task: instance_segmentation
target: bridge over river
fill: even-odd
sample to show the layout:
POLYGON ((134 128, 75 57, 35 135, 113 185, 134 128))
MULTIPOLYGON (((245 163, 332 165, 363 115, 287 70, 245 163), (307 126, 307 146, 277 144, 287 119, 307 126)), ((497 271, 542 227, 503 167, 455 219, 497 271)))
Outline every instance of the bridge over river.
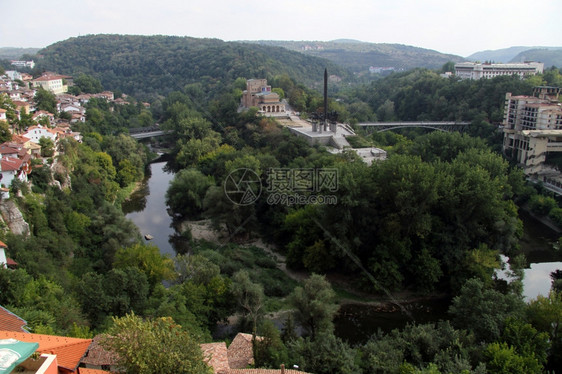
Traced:
POLYGON ((357 124, 357 126, 372 130, 379 132, 404 128, 411 128, 415 127, 420 128, 426 128, 441 131, 445 131, 449 132, 454 131, 462 132, 470 126, 470 122, 454 122, 432 121, 419 121, 417 122, 386 122, 364 123, 357 124))
MULTIPOLYGON (((470 124, 470 122, 422 121, 416 122, 388 122, 360 123, 356 125, 368 129, 372 129, 379 132, 404 128, 411 128, 415 127, 422 128, 426 128, 441 131, 447 131, 449 132, 454 131, 463 132, 470 124)), ((130 136, 136 139, 141 139, 165 135, 167 132, 162 130, 159 126, 155 125, 150 127, 136 128, 129 129, 130 136)))
POLYGON ((133 128, 129 129, 129 132, 130 136, 136 139, 140 139, 153 137, 165 135, 167 132, 162 130, 159 126, 156 125, 154 126, 138 128, 133 128))

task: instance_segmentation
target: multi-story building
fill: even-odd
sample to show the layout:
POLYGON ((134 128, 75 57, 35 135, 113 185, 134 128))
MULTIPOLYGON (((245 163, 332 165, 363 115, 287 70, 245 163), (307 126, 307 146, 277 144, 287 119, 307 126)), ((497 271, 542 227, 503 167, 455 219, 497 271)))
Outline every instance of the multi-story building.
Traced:
POLYGON ((533 179, 537 179, 555 186, 562 187, 562 179, 559 172, 553 168, 545 165, 546 156, 550 153, 562 152, 562 105, 559 100, 560 88, 541 86, 534 89, 533 96, 513 96, 507 92, 505 104, 503 128, 504 135, 503 146, 504 154, 518 162, 522 167, 526 175, 533 179))
POLYGON ((64 84, 62 76, 56 75, 51 75, 47 74, 33 80, 33 87, 40 87, 55 94, 56 95, 64 93, 68 91, 68 86, 64 84))
POLYGON ((29 68, 33 69, 35 66, 35 64, 33 60, 29 61, 24 61, 12 60, 11 63, 11 65, 18 67, 27 68, 29 68))
POLYGON ((247 81, 247 89, 243 93, 241 101, 241 105, 246 108, 254 107, 258 107, 260 111, 267 115, 270 114, 285 114, 285 105, 280 100, 279 95, 271 90, 271 86, 267 85, 267 79, 251 79, 247 81))
POLYGON ((455 64, 455 75, 463 79, 472 79, 476 80, 484 78, 488 79, 500 76, 508 75, 509 76, 516 75, 523 77, 531 75, 542 74, 544 70, 544 64, 537 62, 513 63, 506 64, 486 63, 463 62, 455 64))

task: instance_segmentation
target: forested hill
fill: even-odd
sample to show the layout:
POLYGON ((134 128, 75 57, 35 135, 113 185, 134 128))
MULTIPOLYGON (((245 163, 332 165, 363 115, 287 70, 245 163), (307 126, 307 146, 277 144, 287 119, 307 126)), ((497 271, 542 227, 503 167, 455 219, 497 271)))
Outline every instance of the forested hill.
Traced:
POLYGON ((562 47, 541 47, 517 46, 502 49, 481 51, 475 53, 467 57, 467 60, 472 61, 489 61, 497 63, 521 62, 526 61, 539 61, 545 63, 545 68, 553 66, 562 66, 562 47))
POLYGON ((465 61, 462 57, 449 54, 445 54, 432 50, 398 44, 376 43, 370 43, 351 40, 337 40, 328 42, 314 41, 260 41, 254 42, 263 45, 279 46, 313 56, 325 58, 357 73, 367 73, 370 66, 381 67, 392 67, 398 70, 407 70, 419 67, 434 69, 439 68, 449 61, 458 62, 465 61))
POLYGON ((189 83, 200 83, 206 92, 217 93, 227 84, 239 77, 248 78, 270 78, 277 75, 286 74, 292 78, 309 86, 322 82, 324 69, 327 67, 331 74, 339 76, 343 81, 349 81, 353 76, 350 72, 323 59, 305 55, 279 47, 223 41, 216 39, 202 39, 187 37, 158 36, 106 35, 91 35, 73 38, 53 44, 39 52, 38 68, 69 75, 84 73, 98 77, 106 89, 119 89, 126 93, 139 97, 145 97, 157 94, 165 94, 182 88, 189 83))
POLYGON ((28 55, 34 55, 38 50, 39 52, 39 48, 24 48, 4 47, 0 47, 0 59, 5 59, 10 60, 19 59, 23 57, 21 56, 28 55))
POLYGON ((544 63, 545 68, 552 67, 550 66, 562 67, 562 47, 557 49, 551 48, 552 49, 539 48, 527 50, 520 53, 513 58, 511 62, 535 61, 539 61, 544 63))

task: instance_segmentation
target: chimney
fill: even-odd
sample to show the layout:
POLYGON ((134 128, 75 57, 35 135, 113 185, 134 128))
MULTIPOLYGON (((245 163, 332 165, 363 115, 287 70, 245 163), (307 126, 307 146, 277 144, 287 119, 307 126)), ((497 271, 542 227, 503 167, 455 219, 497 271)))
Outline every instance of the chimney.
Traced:
POLYGON ((281 374, 285 374, 285 365, 283 364, 282 363, 280 367, 281 371, 281 374))

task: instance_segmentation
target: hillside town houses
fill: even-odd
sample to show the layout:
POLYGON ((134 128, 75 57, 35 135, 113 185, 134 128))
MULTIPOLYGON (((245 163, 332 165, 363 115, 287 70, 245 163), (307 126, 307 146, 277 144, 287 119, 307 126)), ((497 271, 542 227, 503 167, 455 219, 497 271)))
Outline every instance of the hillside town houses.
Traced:
POLYGON ((7 122, 13 139, 0 145, 0 182, 1 196, 6 197, 6 192, 15 178, 25 183, 34 167, 40 167, 48 162, 41 157, 41 148, 39 144, 42 138, 49 139, 54 143, 55 157, 58 153, 58 142, 62 139, 71 137, 80 143, 82 136, 71 129, 72 124, 86 121, 86 105, 90 99, 95 98, 101 99, 118 104, 126 102, 122 99, 115 100, 113 93, 108 91, 95 94, 82 94, 77 96, 66 93, 73 77, 65 76, 51 72, 46 72, 41 76, 34 79, 31 75, 12 70, 6 72, 0 78, 0 112, 0 122, 7 122), (56 95, 56 113, 68 113, 63 120, 57 114, 37 109, 34 99, 40 87, 56 95), (31 125, 26 128, 20 128, 17 124, 23 114, 31 115, 31 125))

